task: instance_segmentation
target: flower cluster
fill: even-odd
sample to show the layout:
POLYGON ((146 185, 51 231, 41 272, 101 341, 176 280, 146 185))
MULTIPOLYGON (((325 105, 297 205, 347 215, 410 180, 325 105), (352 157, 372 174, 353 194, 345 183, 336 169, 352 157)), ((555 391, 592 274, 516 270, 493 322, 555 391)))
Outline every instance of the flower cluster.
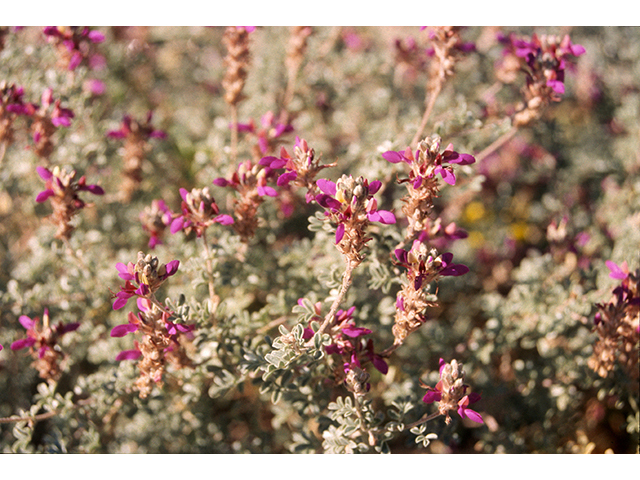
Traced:
POLYGON ((393 224, 397 221, 393 212, 377 209, 377 200, 372 196, 381 188, 381 182, 377 180, 370 182, 363 177, 354 178, 350 175, 343 175, 336 183, 322 178, 315 183, 323 193, 316 195, 316 202, 326 210, 326 215, 337 224, 335 242, 338 249, 353 266, 360 264, 363 258, 361 253, 369 239, 366 236, 366 229, 370 222, 378 222, 384 224, 393 224))
POLYGON ((595 315, 594 330, 598 335, 598 339, 594 346, 594 352, 589 361, 589 366, 601 376, 606 377, 615 367, 616 363, 621 365, 632 379, 638 380, 638 346, 640 339, 640 269, 630 273, 626 260, 620 266, 611 261, 605 262, 610 271, 610 275, 612 279, 620 280, 620 284, 614 289, 611 300, 605 304, 595 304, 599 311, 595 315))
POLYGON ((229 187, 235 190, 241 198, 234 198, 233 228, 240 236, 242 241, 246 243, 254 236, 259 223, 257 211, 265 196, 273 197, 277 196, 277 191, 266 183, 275 175, 274 169, 257 164, 253 165, 248 160, 240 163, 229 179, 219 177, 213 180, 214 185, 222 187, 229 187))
POLYGON ((502 71, 498 76, 504 81, 509 82, 515 80, 515 72, 524 69, 527 76, 526 85, 523 92, 525 104, 519 108, 513 120, 515 126, 527 125, 540 116, 544 107, 550 103, 559 101, 565 92, 564 77, 567 61, 570 56, 579 56, 585 53, 585 48, 581 45, 573 44, 568 34, 561 38, 554 35, 539 35, 533 34, 530 40, 518 37, 513 33, 508 36, 500 35, 499 40, 505 47, 502 63, 502 71))
POLYGON ((428 391, 423 398, 424 403, 429 403, 438 402, 438 410, 440 414, 446 416, 445 420, 448 425, 452 421, 449 412, 455 410, 463 418, 467 418, 477 423, 484 423, 481 415, 467 406, 480 400, 480 394, 474 392, 467 395, 468 385, 464 384, 465 373, 462 369, 462 365, 454 359, 450 363, 446 363, 442 358, 439 361, 440 367, 439 369, 440 379, 435 388, 427 387, 428 391))
POLYGON ((139 252, 136 264, 130 262, 127 264, 119 263, 115 266, 119 273, 118 276, 125 280, 125 285, 121 287, 120 291, 113 295, 116 299, 113 304, 113 309, 116 310, 125 306, 129 298, 135 296, 155 300, 155 293, 164 282, 171 276, 175 274, 179 266, 179 260, 175 260, 171 261, 167 264, 160 264, 158 258, 149 254, 145 256, 143 252, 139 252))
POLYGON ((92 44, 102 43, 106 38, 102 32, 84 27, 47 26, 43 29, 43 33, 47 38, 57 49, 59 56, 59 62, 62 67, 71 71, 75 70, 84 60, 88 59, 89 65, 93 68, 101 67, 104 63, 104 58, 100 55, 92 53, 92 44))
POLYGON ((162 238, 167 227, 171 225, 173 216, 171 211, 162 199, 158 200, 153 200, 151 206, 147 206, 141 213, 139 217, 143 229, 150 237, 148 244, 148 247, 152 249, 156 246, 162 243, 162 238))
POLYGON ((36 169, 41 178, 46 181, 46 189, 39 193, 36 198, 36 202, 41 203, 50 199, 53 208, 52 221, 57 225, 58 229, 55 236, 60 239, 65 240, 69 239, 74 228, 70 223, 75 214, 87 205, 78 195, 78 191, 87 191, 96 195, 104 195, 104 190, 100 186, 93 184, 87 184, 85 176, 81 176, 76 182, 76 170, 62 170, 57 166, 50 170, 44 167, 37 167, 36 169))
POLYGON ((23 99, 24 93, 24 88, 3 81, 0 84, 0 142, 7 145, 12 143, 13 139, 13 123, 19 115, 32 115, 37 108, 37 105, 25 103, 23 99))
POLYGON ((30 317, 23 315, 19 317, 19 321, 23 327, 27 330, 27 334, 26 338, 14 341, 11 346, 11 350, 18 350, 26 348, 30 348, 31 354, 35 359, 33 364, 42 379, 54 381, 58 379, 62 371, 59 361, 65 357, 57 341, 65 334, 77 330, 81 324, 75 322, 64 325, 61 321, 56 325, 50 325, 49 310, 45 308, 42 320, 42 326, 39 325, 39 316, 32 319, 30 317))
POLYGON ((280 157, 268 156, 262 158, 259 163, 264 166, 274 169, 284 168, 285 172, 278 177, 276 184, 281 187, 286 187, 292 183, 297 186, 307 188, 307 192, 305 196, 307 203, 311 202, 315 198, 318 193, 318 188, 314 179, 320 171, 326 168, 335 166, 335 163, 324 165, 319 165, 319 157, 316 157, 314 149, 310 148, 306 140, 296 137, 296 141, 294 147, 292 157, 284 147, 281 148, 280 157))
POLYGON ((149 140, 153 138, 158 139, 165 139, 167 135, 163 130, 155 129, 151 124, 153 112, 149 111, 144 122, 137 121, 129 115, 125 115, 118 130, 112 130, 107 133, 107 137, 115 139, 125 139, 123 158, 123 169, 124 181, 121 187, 121 192, 124 201, 129 201, 132 195, 142 180, 142 168, 146 155, 150 149, 149 140))
POLYGON ((151 392, 154 384, 160 387, 164 384, 162 380, 167 361, 177 368, 190 367, 192 364, 186 354, 184 346, 185 338, 189 336, 195 326, 175 323, 170 320, 171 314, 146 298, 139 297, 136 302, 140 312, 136 315, 132 312, 128 312, 128 323, 119 325, 113 328, 110 333, 110 337, 122 337, 130 333, 139 331, 142 335, 141 343, 136 341, 134 349, 120 352, 116 358, 117 361, 140 359, 138 366, 140 375, 135 384, 141 398, 146 398, 151 392))
POLYGON ((35 145, 33 149, 34 153, 42 158, 48 158, 53 151, 53 143, 51 139, 57 128, 62 126, 69 127, 74 114, 72 110, 61 106, 61 99, 54 100, 52 88, 48 88, 43 92, 40 105, 23 101, 24 88, 3 82, 0 86, 0 141, 7 145, 13 141, 13 123, 19 115, 31 118, 31 130, 35 145))
POLYGON ((201 237, 205 230, 211 225, 215 223, 219 223, 223 225, 230 225, 234 223, 233 218, 228 215, 219 214, 219 209, 207 187, 200 189, 194 188, 190 193, 185 189, 181 188, 180 193, 182 200, 181 206, 182 214, 173 219, 170 229, 171 233, 174 234, 183 229, 188 234, 191 230, 195 230, 197 237, 201 237))
POLYGON ((71 120, 74 116, 73 110, 61 107, 61 103, 60 99, 54 100, 52 88, 48 88, 43 93, 40 107, 31 114, 33 121, 31 125, 31 129, 33 134, 33 140, 35 144, 34 151, 37 155, 43 158, 48 158, 53 151, 53 143, 51 139, 57 128, 63 126, 68 128, 71 124, 71 120))
POLYGON ((383 158, 392 163, 406 162, 410 167, 409 177, 398 181, 407 184, 407 194, 403 199, 404 204, 402 210, 409 222, 407 239, 411 239, 428 227, 428 220, 433 208, 434 200, 439 190, 439 186, 436 175, 440 175, 445 182, 451 185, 455 185, 456 177, 453 171, 453 165, 469 165, 475 163, 475 158, 469 154, 461 154, 453 150, 453 145, 449 144, 444 151, 440 152, 441 138, 435 135, 420 142, 415 153, 409 148, 404 151, 387 151, 382 154, 383 158))
POLYGON ((453 254, 448 252, 441 255, 434 249, 429 249, 422 240, 416 239, 409 251, 399 248, 394 251, 399 265, 407 269, 406 280, 397 296, 395 323, 392 329, 394 336, 394 347, 402 344, 408 335, 419 328, 427 319, 425 312, 427 308, 435 306, 436 303, 428 298, 425 288, 429 283, 445 276, 460 276, 470 271, 465 265, 452 263, 453 254))
POLYGON ((293 126, 287 122, 283 122, 270 111, 261 117, 261 126, 257 128, 252 118, 246 123, 235 126, 239 132, 248 133, 257 136, 257 144, 254 150, 254 155, 258 158, 274 150, 278 141, 282 135, 293 131, 293 126))
POLYGON ((250 61, 249 42, 249 34, 255 30, 255 27, 231 26, 225 29, 223 41, 229 53, 225 57, 224 61, 227 68, 222 84, 226 92, 224 96, 225 101, 231 105, 236 105, 241 101, 243 97, 242 93, 247 75, 247 69, 250 61))

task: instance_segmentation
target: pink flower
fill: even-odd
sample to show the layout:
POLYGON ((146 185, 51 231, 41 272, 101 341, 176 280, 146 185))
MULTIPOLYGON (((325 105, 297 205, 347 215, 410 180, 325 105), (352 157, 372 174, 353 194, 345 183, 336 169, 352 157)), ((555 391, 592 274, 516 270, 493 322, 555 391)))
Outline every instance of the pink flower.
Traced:
POLYGON ((27 330, 27 337, 13 342, 11 346, 11 350, 18 350, 34 346, 38 349, 38 357, 41 358, 45 355, 46 350, 53 349, 56 345, 59 338, 65 334, 77 330, 81 324, 76 322, 65 324, 60 323, 50 327, 49 310, 45 308, 43 316, 43 325, 40 329, 38 316, 33 319, 25 315, 19 316, 19 321, 23 327, 27 330))
POLYGON ((150 297, 168 278, 176 273, 179 266, 179 260, 174 260, 164 265, 159 264, 157 257, 146 256, 140 251, 136 264, 129 262, 128 264, 118 263, 116 265, 119 277, 125 280, 125 285, 120 287, 120 292, 111 295, 115 300, 113 304, 113 309, 117 310, 125 306, 129 298, 136 296, 146 298, 150 297))

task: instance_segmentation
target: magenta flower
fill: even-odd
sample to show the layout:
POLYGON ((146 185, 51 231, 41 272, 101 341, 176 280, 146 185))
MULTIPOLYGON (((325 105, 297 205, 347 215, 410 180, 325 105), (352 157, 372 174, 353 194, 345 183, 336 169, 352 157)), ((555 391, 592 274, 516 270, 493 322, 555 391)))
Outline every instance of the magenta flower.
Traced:
POLYGON ((250 190, 255 189, 260 197, 268 196, 273 197, 277 197, 277 191, 272 187, 267 184, 268 180, 276 174, 270 167, 258 168, 258 165, 252 165, 251 161, 248 160, 240 163, 237 169, 232 175, 230 179, 226 179, 222 177, 215 178, 212 183, 217 186, 224 187, 230 187, 236 190, 242 195, 247 195, 250 190))
POLYGON ((180 194, 183 200, 181 204, 182 214, 177 216, 171 223, 170 232, 174 234, 184 229, 187 233, 193 229, 199 238, 209 226, 215 223, 219 223, 223 225, 230 225, 235 222, 231 216, 223 214, 219 214, 219 209, 214 199, 210 194, 209 190, 206 186, 204 189, 194 189, 190 192, 183 188, 180 189, 180 194))
POLYGON ((68 69, 71 71, 75 70, 82 62, 85 58, 89 58, 89 64, 96 64, 95 57, 101 57, 100 55, 94 54, 90 54, 91 44, 96 44, 104 41, 105 37, 102 32, 95 30, 91 30, 87 27, 70 27, 48 26, 43 29, 43 33, 59 50, 61 59, 68 69))
POLYGON ((336 233, 336 245, 340 244, 347 228, 354 228, 360 231, 366 222, 378 222, 384 224, 393 224, 397 221, 393 212, 377 209, 377 202, 373 196, 380 188, 382 184, 377 180, 370 182, 362 177, 355 179, 350 176, 343 176, 337 183, 324 179, 319 179, 316 183, 318 187, 323 193, 316 195, 316 202, 327 210, 327 215, 331 216, 337 224, 336 233))
POLYGON ((77 182, 74 182, 76 171, 64 172, 57 166, 51 171, 44 167, 38 166, 36 170, 40 177, 46 181, 46 189, 39 193, 36 198, 36 202, 41 203, 54 196, 64 199, 72 198, 76 209, 82 209, 86 204, 76 196, 78 191, 87 191, 96 195, 104 195, 104 190, 99 185, 86 185, 86 177, 82 176, 77 182))
POLYGON ((396 249, 394 253, 398 261, 398 264, 408 269, 414 278, 414 289, 419 290, 427 279, 427 283, 440 276, 459 276, 468 273, 469 268, 462 264, 452 264, 453 254, 448 252, 438 256, 438 252, 434 250, 428 250, 427 245, 418 239, 413 242, 412 248, 408 251, 401 249, 396 249))
POLYGON ((511 54, 524 59, 526 64, 529 68, 527 81, 530 83, 536 81, 545 82, 547 87, 551 88, 555 94, 560 95, 565 94, 564 77, 567 61, 570 56, 580 56, 586 52, 585 48, 581 45, 571 43, 570 36, 566 35, 560 40, 557 36, 538 36, 534 33, 530 40, 518 37, 512 33, 507 36, 500 34, 497 39, 506 46, 505 56, 511 54))
POLYGON ((149 234, 150 238, 148 243, 149 249, 154 249, 157 245, 162 244, 162 238, 166 228, 171 224, 173 218, 173 214, 162 199, 158 200, 153 200, 150 207, 145 207, 139 218, 142 225, 143 230, 149 234))
POLYGON ((26 338, 14 341, 11 346, 11 350, 18 350, 30 347, 35 347, 38 352, 38 358, 43 358, 48 350, 53 350, 61 336, 67 333, 77 330, 81 324, 76 322, 65 324, 60 323, 50 327, 49 310, 45 308, 43 316, 43 324, 41 329, 39 325, 39 316, 32 319, 25 315, 19 316, 19 321, 23 327, 27 330, 27 334, 26 338))
POLYGON ((270 111, 261 117, 261 128, 256 128, 254 121, 251 118, 248 123, 242 124, 237 124, 237 131, 253 134, 257 137, 258 147, 261 153, 265 154, 272 149, 275 142, 284 134, 293 131, 293 126, 287 123, 283 123, 270 111))
POLYGON ((382 356, 374 352, 373 341, 370 339, 366 340, 360 337, 371 334, 372 330, 362 327, 357 327, 353 318, 353 314, 355 310, 355 306, 353 306, 346 311, 340 310, 336 313, 333 325, 333 330, 337 332, 333 336, 334 343, 326 346, 325 351, 329 354, 336 354, 342 357, 344 362, 345 372, 355 366, 362 369, 362 363, 370 362, 379 371, 383 374, 388 373, 388 365, 382 356))
POLYGON ((107 134, 108 138, 121 139, 128 138, 135 141, 142 141, 150 138, 165 139, 168 135, 162 130, 154 129, 151 124, 153 112, 149 111, 143 124, 135 120, 129 115, 125 115, 121 123, 120 129, 108 131, 107 134))
POLYGON ((126 265, 122 263, 117 263, 116 268, 119 273, 119 277, 125 280, 125 285, 121 287, 119 292, 112 296, 116 299, 113 304, 113 309, 117 310, 125 306, 129 298, 136 296, 146 298, 150 298, 165 280, 176 273, 179 266, 179 260, 174 260, 165 265, 159 264, 157 257, 153 257, 139 252, 136 264, 130 262, 126 265))
POLYGON ((462 418, 467 418, 477 423, 484 423, 481 414, 467 407, 471 404, 475 403, 481 399, 480 394, 475 393, 466 394, 468 386, 464 384, 464 373, 462 370, 462 365, 455 360, 448 364, 441 358, 439 361, 440 366, 439 368, 440 380, 434 388, 426 386, 427 391, 423 398, 423 402, 428 403, 439 402, 438 409, 441 415, 446 415, 446 422, 450 423, 449 411, 456 410, 458 414, 462 418))
POLYGON ((475 158, 469 154, 460 154, 453 150, 453 145, 450 143, 442 153, 433 153, 433 158, 427 160, 420 150, 416 150, 415 155, 409 147, 403 151, 388 151, 383 153, 382 157, 386 160, 392 163, 397 163, 404 162, 413 167, 408 181, 412 184, 414 189, 419 189, 422 183, 425 178, 431 178, 439 174, 445 182, 451 185, 455 185, 456 179, 451 164, 468 165, 475 163, 475 158))

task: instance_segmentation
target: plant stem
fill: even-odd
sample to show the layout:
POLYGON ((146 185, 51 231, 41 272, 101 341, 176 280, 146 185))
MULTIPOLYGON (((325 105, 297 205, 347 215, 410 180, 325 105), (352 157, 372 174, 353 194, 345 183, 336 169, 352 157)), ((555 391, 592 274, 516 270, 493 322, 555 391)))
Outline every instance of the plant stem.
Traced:
POLYGON ((410 429, 420 425, 429 421, 443 414, 439 413, 438 411, 430 414, 426 414, 421 418, 417 421, 410 424, 406 425, 404 429, 406 430, 410 430, 410 429))
POLYGON ((475 156, 477 164, 479 163, 514 137, 518 130, 518 127, 512 125, 511 129, 506 132, 499 137, 492 143, 475 156))
POLYGON ((234 103, 231 107, 231 124, 232 122, 231 131, 231 147, 232 167, 237 161, 238 137, 238 111, 237 107, 234 103))
POLYGON ((215 312, 220 302, 219 296, 215 294, 214 280, 214 276, 211 251, 207 240, 206 231, 204 231, 202 237, 205 249, 206 257, 205 264, 209 278, 208 283, 209 292, 210 308, 211 313, 214 324, 215 324, 215 312))
POLYGON ((370 446, 375 446, 377 442, 374 434, 371 429, 367 427, 366 423, 360 402, 358 396, 354 393, 353 395, 355 407, 356 407, 356 412, 361 424, 361 430, 368 435, 368 441, 370 446))
POLYGON ((442 82, 438 82, 434 88, 430 93, 428 102, 424 113, 422 119, 421 123, 416 133, 411 142, 412 149, 415 149, 425 129, 434 106, 437 98, 442 88, 442 82))
POLYGON ((326 316, 317 333, 322 334, 328 327, 334 318, 340 304, 343 300, 352 282, 352 273, 353 269, 356 265, 352 261, 347 259, 345 271, 343 275, 342 284, 339 293, 332 304, 329 312, 326 316))

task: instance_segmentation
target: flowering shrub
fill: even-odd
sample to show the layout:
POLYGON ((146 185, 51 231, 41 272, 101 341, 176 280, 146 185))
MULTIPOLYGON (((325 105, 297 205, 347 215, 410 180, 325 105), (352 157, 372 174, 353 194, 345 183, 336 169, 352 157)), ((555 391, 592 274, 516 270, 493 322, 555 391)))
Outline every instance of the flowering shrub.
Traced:
POLYGON ((633 69, 640 58, 637 30, 629 28, 522 29, 440 27, 390 28, 243 27, 183 28, 2 27, 0 41, 4 77, 0 79, 0 259, 0 443, 3 452, 297 453, 478 452, 534 453, 637 452, 639 427, 638 356, 640 305, 640 161, 637 144, 639 102, 633 69))

